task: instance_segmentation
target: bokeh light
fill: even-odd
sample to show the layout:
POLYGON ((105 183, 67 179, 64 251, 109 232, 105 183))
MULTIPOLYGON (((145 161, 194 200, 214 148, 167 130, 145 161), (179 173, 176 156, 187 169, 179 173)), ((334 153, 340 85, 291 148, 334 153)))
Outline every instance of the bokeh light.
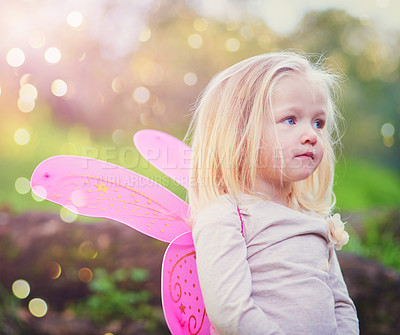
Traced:
POLYGON ((383 142, 386 147, 392 147, 394 143, 394 137, 392 136, 388 136, 383 138, 383 142))
POLYGON ((225 46, 226 50, 230 52, 235 52, 239 50, 240 48, 240 41, 236 38, 230 38, 226 41, 225 46))
POLYGON ((203 31, 207 30, 208 24, 207 20, 204 18, 196 18, 193 23, 193 26, 195 30, 199 32, 203 32, 203 31))
POLYGON ((54 47, 51 47, 46 50, 44 55, 46 61, 52 64, 55 64, 59 62, 61 58, 62 55, 60 50, 58 48, 54 47))
POLYGON ((14 138, 15 142, 19 145, 25 145, 29 143, 30 139, 30 134, 27 130, 23 128, 20 128, 16 130, 14 134, 14 138))
POLYGON ((112 90, 116 93, 123 93, 124 85, 123 80, 121 78, 117 77, 113 79, 111 85, 112 90))
POLYGON ((21 87, 19 92, 19 96, 20 96, 17 102, 17 106, 20 111, 26 113, 30 112, 34 109, 35 105, 35 101, 38 95, 36 87, 34 85, 27 83, 22 83, 29 79, 30 74, 26 74, 21 78, 20 83, 21 81, 21 87))
POLYGON ((133 99, 139 103, 145 103, 149 100, 150 96, 150 91, 145 87, 139 87, 135 89, 133 93, 133 99))
POLYGON ((13 67, 20 67, 25 61, 25 55, 23 51, 19 48, 13 48, 8 51, 6 59, 8 64, 13 67))
POLYGON ((28 282, 22 279, 21 279, 14 281, 14 283, 12 285, 12 291, 15 296, 20 299, 24 299, 29 296, 30 290, 30 286, 28 282))
POLYGON ((391 147, 394 145, 394 141, 395 127, 390 123, 385 123, 381 128, 381 134, 383 137, 383 144, 387 147, 391 147))
POLYGON ((29 303, 28 308, 32 315, 39 318, 45 316, 47 312, 47 306, 46 302, 42 299, 38 298, 33 298, 29 303))
POLYGON ((190 47, 194 49, 197 49, 201 47, 203 43, 203 39, 200 35, 196 34, 193 34, 189 36, 187 41, 190 47))
POLYGON ((35 100, 37 97, 38 93, 36 88, 34 85, 27 83, 26 84, 22 84, 22 85, 19 92, 20 97, 24 99, 35 100))
POLYGON ((30 190, 30 182, 27 178, 23 177, 20 177, 16 179, 15 183, 15 187, 16 191, 20 194, 27 194, 30 190))
POLYGON ((73 11, 68 14, 66 20, 68 25, 74 28, 77 28, 82 25, 83 21, 83 14, 77 11, 73 11))
POLYGON ((385 123, 381 128, 381 132, 382 136, 387 137, 393 136, 395 132, 395 130, 394 126, 390 123, 385 123))
POLYGON ((17 102, 17 106, 20 111, 26 113, 28 113, 32 111, 35 107, 35 101, 33 100, 21 98, 19 98, 17 102))
POLYGON ((91 281, 93 279, 93 275, 92 271, 88 268, 84 267, 85 268, 81 268, 78 272, 78 277, 81 281, 86 283, 91 281))
POLYGON ((254 37, 254 31, 252 27, 248 25, 244 25, 240 30, 240 33, 242 37, 248 40, 254 37))
POLYGON ((125 143, 127 139, 127 135, 125 131, 121 129, 116 129, 112 134, 112 138, 113 142, 119 145, 123 144, 125 143))
POLYGON ((145 42, 149 40, 150 40, 151 36, 151 31, 147 26, 146 28, 142 30, 139 36, 139 41, 141 42, 145 42))
POLYGON ((60 264, 54 261, 52 261, 49 265, 49 269, 48 267, 50 278, 53 279, 58 279, 60 276, 62 272, 62 270, 60 264))
POLYGON ((46 189, 42 186, 34 186, 32 190, 31 195, 34 200, 38 202, 40 202, 44 201, 47 197, 47 193, 46 189))
POLYGON ((82 256, 87 259, 94 259, 97 257, 98 253, 98 251, 95 245, 90 241, 86 241, 82 243, 79 248, 79 251, 82 256))
POLYGON ((77 209, 73 206, 69 206, 68 208, 62 206, 59 212, 59 215, 62 221, 67 222, 65 223, 70 223, 75 221, 77 217, 76 210, 77 209))
POLYGON ((184 81, 186 85, 190 86, 194 86, 197 82, 198 79, 196 74, 192 72, 191 72, 184 74, 184 81))
POLYGON ((154 114, 159 115, 165 114, 166 108, 165 104, 156 97, 155 96, 154 102, 153 102, 151 107, 154 114))
POLYGON ((51 85, 51 91, 54 95, 58 97, 62 97, 65 96, 68 90, 68 87, 66 83, 61 79, 57 79, 53 81, 51 85))

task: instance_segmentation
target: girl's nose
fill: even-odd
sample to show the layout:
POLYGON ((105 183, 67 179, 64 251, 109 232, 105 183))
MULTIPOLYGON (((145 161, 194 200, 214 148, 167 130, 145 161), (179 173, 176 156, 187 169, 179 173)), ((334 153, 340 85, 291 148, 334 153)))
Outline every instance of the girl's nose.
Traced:
POLYGON ((301 138, 301 142, 302 144, 306 144, 308 143, 312 145, 315 145, 317 142, 317 136, 315 130, 311 127, 307 127, 304 131, 301 138))

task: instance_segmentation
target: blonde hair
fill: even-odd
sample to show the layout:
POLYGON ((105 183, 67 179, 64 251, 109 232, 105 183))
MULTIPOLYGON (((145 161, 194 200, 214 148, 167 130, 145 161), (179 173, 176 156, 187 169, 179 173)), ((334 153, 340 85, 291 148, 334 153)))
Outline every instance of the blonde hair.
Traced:
POLYGON ((327 122, 323 130, 325 151, 321 164, 311 176, 304 180, 293 183, 288 206, 294 209, 314 211, 324 215, 329 214, 335 202, 333 186, 335 156, 334 147, 339 141, 337 121, 340 116, 334 102, 340 76, 323 69, 322 60, 318 59, 314 64, 305 56, 292 52, 279 52, 259 55, 242 61, 217 74, 210 82, 199 98, 187 137, 192 134, 193 156, 189 192, 189 202, 192 209, 192 218, 202 208, 218 200, 222 194, 228 194, 235 198, 241 193, 259 196, 254 192, 259 162, 259 153, 263 136, 264 122, 275 122, 271 107, 271 97, 278 82, 287 75, 296 74, 307 77, 314 87, 327 93, 327 122))

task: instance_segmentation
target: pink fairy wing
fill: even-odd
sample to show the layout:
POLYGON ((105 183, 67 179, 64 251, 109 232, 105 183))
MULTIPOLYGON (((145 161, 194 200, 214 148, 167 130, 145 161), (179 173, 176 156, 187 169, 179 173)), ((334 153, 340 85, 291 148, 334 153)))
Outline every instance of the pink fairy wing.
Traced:
POLYGON ((161 289, 164 314, 168 326, 172 334, 177 335, 210 334, 210 323, 205 308, 199 283, 196 262, 196 255, 191 232, 187 232, 176 238, 168 247, 164 255, 162 270, 162 285, 161 289))
POLYGON ((141 155, 150 163, 172 179, 184 187, 188 189, 189 181, 189 174, 192 151, 190 147, 178 139, 168 134, 154 130, 147 129, 137 132, 134 136, 134 143, 141 155))
POLYGON ((37 166, 31 178, 31 187, 36 194, 48 200, 61 205, 73 212, 86 216, 107 218, 121 222, 145 234, 166 242, 170 242, 175 238, 190 229, 185 219, 188 214, 188 205, 182 200, 164 187, 149 179, 117 165, 89 158, 73 156, 55 156, 44 161, 37 166))

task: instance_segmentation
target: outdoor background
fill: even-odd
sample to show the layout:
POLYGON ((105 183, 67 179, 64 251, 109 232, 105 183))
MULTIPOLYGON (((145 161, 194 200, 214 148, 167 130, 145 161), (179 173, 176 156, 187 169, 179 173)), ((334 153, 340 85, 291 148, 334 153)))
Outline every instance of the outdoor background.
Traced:
MULTIPOLYGON (((48 157, 62 154, 87 156, 118 164, 154 178, 159 174, 142 159, 133 146, 132 137, 138 130, 148 128, 161 130, 182 139, 190 122, 193 103, 214 74, 241 60, 262 53, 281 50, 298 50, 328 57, 328 66, 345 74, 339 105, 345 120, 342 129, 344 133, 335 186, 337 209, 348 222, 351 239, 344 251, 376 261, 398 273, 400 269, 400 23, 400 3, 394 0, 334 1, 307 1, 307 6, 300 1, 250 0, 199 1, 193 0, 96 0, 74 1, 24 0, 10 1, 0 0, 0 263, 0 333, 11 334, 17 329, 22 333, 30 323, 43 327, 38 321, 58 315, 71 321, 80 316, 105 333, 118 333, 127 318, 142 321, 141 326, 132 332, 158 332, 164 328, 158 298, 154 296, 159 288, 158 272, 165 244, 154 242, 126 229, 122 235, 108 234, 120 224, 83 219, 33 196, 29 187, 29 179, 36 165, 48 157), (36 240, 32 237, 45 225, 51 221, 63 233, 57 238, 36 240), (93 225, 104 227, 107 232, 72 233, 93 225), (136 247, 144 244, 141 250, 125 246, 127 234, 132 234, 136 247), (154 252, 158 256, 149 267, 145 255, 154 252), (124 256, 132 263, 119 263, 111 258, 124 256), (135 257, 144 260, 133 267, 135 257), (124 249, 110 252, 109 246, 124 249), (105 307, 114 298, 112 306, 105 307)), ((184 189, 170 181, 164 185, 185 199, 184 189)))

